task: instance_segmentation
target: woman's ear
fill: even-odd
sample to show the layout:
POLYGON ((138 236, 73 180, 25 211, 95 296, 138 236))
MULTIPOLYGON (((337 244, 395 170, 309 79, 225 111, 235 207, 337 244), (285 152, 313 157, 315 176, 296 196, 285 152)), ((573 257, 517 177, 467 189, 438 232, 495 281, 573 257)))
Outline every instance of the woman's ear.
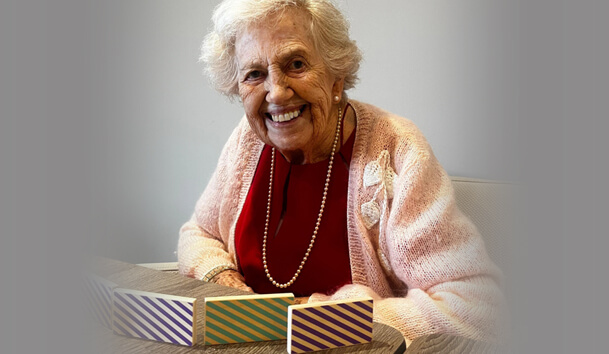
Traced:
POLYGON ((338 102, 342 101, 342 97, 344 84, 344 78, 338 78, 334 83, 332 89, 332 95, 333 97, 337 96, 340 98, 338 102))

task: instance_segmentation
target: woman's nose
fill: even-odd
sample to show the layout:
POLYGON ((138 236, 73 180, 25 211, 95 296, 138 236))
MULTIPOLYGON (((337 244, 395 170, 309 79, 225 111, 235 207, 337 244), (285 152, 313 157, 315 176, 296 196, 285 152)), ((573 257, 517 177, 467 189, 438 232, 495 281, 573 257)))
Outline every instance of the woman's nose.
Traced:
POLYGON ((266 98, 267 102, 272 103, 280 103, 284 102, 292 97, 294 93, 283 76, 279 74, 272 73, 267 77, 266 86, 267 93, 266 98))

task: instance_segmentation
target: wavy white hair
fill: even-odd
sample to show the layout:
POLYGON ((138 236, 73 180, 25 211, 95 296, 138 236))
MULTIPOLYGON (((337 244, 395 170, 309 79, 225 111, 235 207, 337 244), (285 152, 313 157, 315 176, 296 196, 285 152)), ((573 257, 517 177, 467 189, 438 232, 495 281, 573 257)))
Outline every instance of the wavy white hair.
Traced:
POLYGON ((262 22, 271 15, 280 13, 291 8, 304 10, 310 17, 311 34, 317 51, 321 54, 326 66, 334 76, 344 78, 344 91, 353 88, 358 79, 357 74, 362 56, 360 51, 355 42, 349 38, 349 24, 337 7, 329 0, 225 0, 215 8, 212 18, 214 26, 212 30, 205 38, 202 45, 200 61, 206 64, 205 70, 213 86, 220 92, 230 97, 236 96, 238 92, 238 69, 235 56, 235 43, 237 35, 251 25, 262 22))

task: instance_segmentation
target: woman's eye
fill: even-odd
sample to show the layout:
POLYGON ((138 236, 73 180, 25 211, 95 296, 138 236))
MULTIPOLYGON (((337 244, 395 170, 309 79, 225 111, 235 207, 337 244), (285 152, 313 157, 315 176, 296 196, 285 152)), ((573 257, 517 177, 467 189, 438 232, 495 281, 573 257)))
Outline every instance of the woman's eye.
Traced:
POLYGON ((299 60, 294 60, 296 61, 291 62, 290 67, 291 69, 296 70, 300 70, 304 68, 305 64, 303 61, 299 60))
POLYGON ((254 80, 259 79, 262 75, 262 73, 260 71, 256 70, 249 72, 246 77, 246 80, 254 80))

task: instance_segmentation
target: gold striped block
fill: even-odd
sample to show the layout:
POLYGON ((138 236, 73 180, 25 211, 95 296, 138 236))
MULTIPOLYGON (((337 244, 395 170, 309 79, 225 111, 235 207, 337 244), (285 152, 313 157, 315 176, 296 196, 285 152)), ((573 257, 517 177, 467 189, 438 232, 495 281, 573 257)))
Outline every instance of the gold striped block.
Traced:
POLYGON ((277 340, 286 339, 287 331, 287 315, 288 307, 294 303, 294 295, 290 293, 283 293, 279 294, 253 295, 218 297, 205 297, 205 313, 204 344, 208 345, 277 340))
POLYGON ((373 318, 373 300, 369 298, 309 304, 293 305, 288 309, 288 326, 287 349, 288 353, 302 353, 371 342, 372 338, 373 318))

